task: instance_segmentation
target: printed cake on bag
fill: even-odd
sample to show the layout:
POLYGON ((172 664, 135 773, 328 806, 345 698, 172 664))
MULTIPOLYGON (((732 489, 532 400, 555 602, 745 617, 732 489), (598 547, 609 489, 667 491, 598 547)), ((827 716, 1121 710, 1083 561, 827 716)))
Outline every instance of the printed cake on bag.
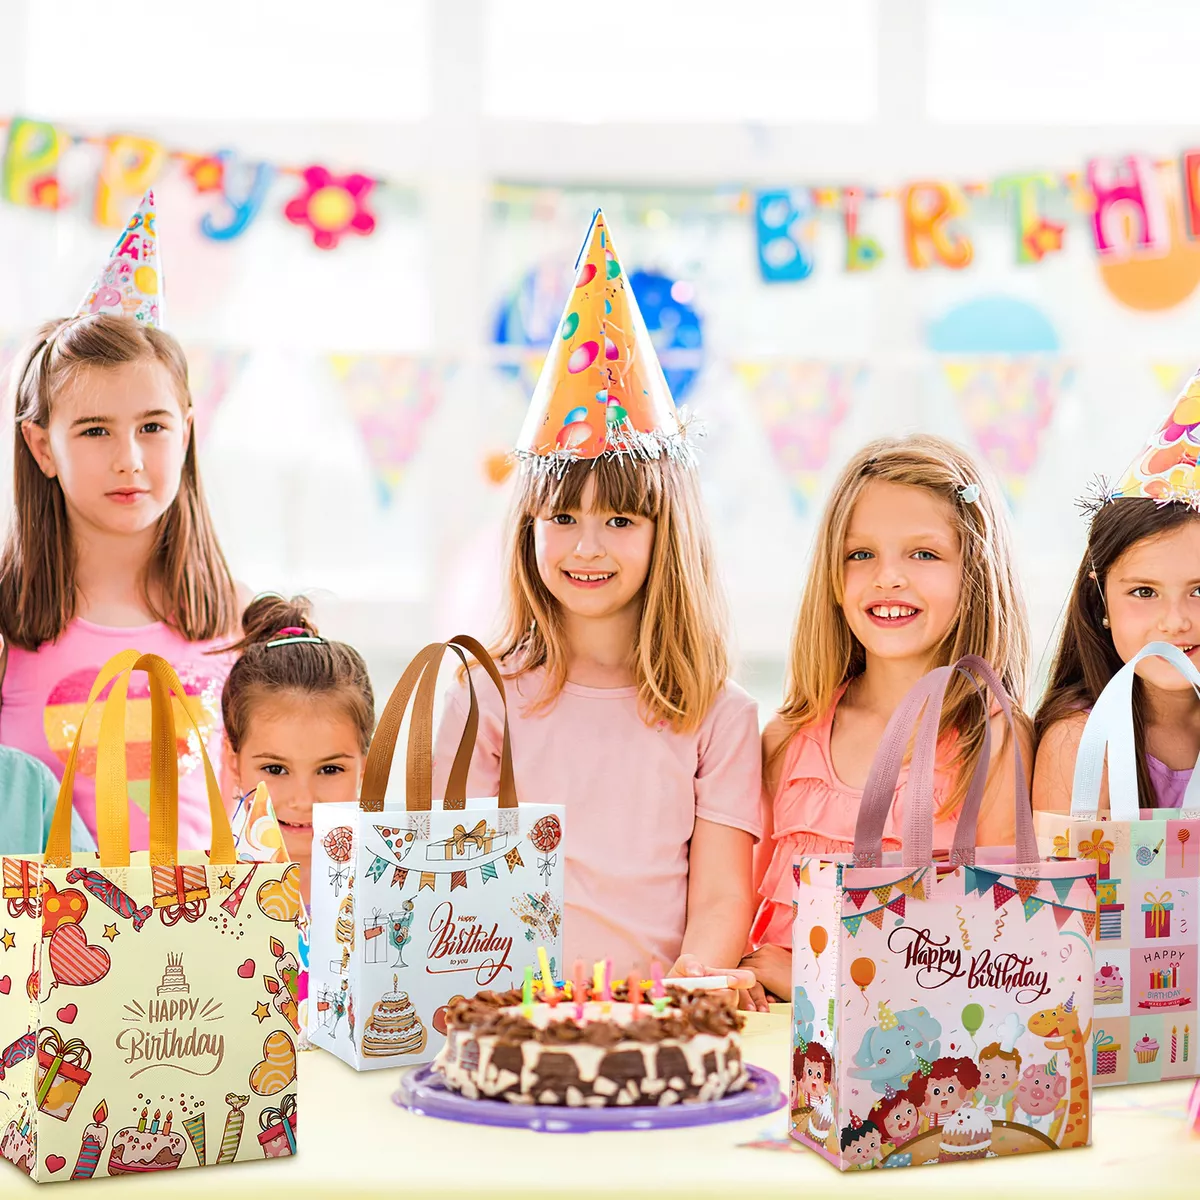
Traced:
MULTIPOLYGON (((323 804, 315 807, 310 961, 311 991, 316 998, 308 1034, 313 1042, 362 1071, 431 1061, 445 1042, 447 1004, 482 990, 506 991, 520 984, 526 967, 537 966, 536 946, 547 947, 555 972, 561 972, 563 880, 563 807, 517 804, 507 740, 499 798, 464 799, 470 746, 460 750, 462 769, 452 773, 444 809, 431 806, 431 769, 405 779, 405 808, 383 808, 387 776, 403 716, 419 680, 415 710, 428 713, 428 721, 412 720, 411 731, 431 730, 437 670, 445 645, 434 643, 416 657, 394 690, 372 743, 359 804, 323 804)), ((477 658, 504 695, 502 681, 484 648, 463 636, 453 641, 477 658)), ((431 765, 429 745, 417 756, 431 765)))
POLYGON ((1091 862, 1039 862, 1023 772, 1018 762, 1015 849, 974 849, 974 822, 983 795, 983 771, 972 782, 963 804, 949 863, 932 862, 933 767, 941 696, 952 673, 965 667, 988 683, 1007 716, 1010 708, 998 681, 982 660, 968 658, 928 674, 900 704, 885 733, 860 808, 853 862, 804 857, 795 863, 791 1136, 845 1170, 943 1163, 1088 1145, 1090 1138, 1096 876, 1091 862), (927 699, 913 751, 904 818, 903 856, 882 853, 880 842, 913 722, 927 699))

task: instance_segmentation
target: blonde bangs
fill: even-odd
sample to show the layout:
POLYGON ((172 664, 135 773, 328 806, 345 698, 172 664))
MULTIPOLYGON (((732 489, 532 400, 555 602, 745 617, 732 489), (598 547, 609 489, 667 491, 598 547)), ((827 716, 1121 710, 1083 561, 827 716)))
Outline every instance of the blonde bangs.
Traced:
MULTIPOLYGON (((961 548, 963 576, 958 611, 946 635, 931 657, 931 669, 972 653, 993 664, 1013 702, 1015 716, 1027 726, 1028 720, 1020 710, 1025 695, 1029 650, 1028 616, 1014 561, 1007 517, 996 481, 960 447, 939 437, 920 435, 897 439, 882 439, 868 444, 848 463, 830 493, 814 543, 813 557, 789 648, 785 700, 778 713, 794 734, 828 714, 839 688, 866 669, 865 650, 850 629, 843 612, 845 539, 854 507, 866 485, 875 480, 921 488, 947 501, 961 548), (979 485, 979 497, 971 504, 963 500, 958 492, 971 484, 979 485)), ((979 697, 972 683, 959 676, 948 687, 941 723, 943 733, 953 730, 958 734, 956 785, 939 815, 947 815, 958 809, 983 748, 984 726, 979 720, 979 697)), ((790 737, 774 752, 781 755, 790 737)))
POLYGON ((539 712, 553 704, 566 681, 568 653, 558 604, 538 574, 533 526, 539 515, 580 509, 588 481, 595 480, 594 506, 599 511, 638 516, 656 521, 655 544, 643 593, 643 612, 636 646, 631 649, 630 668, 635 675, 643 717, 649 726, 664 722, 680 732, 699 727, 727 679, 726 611, 714 564, 707 523, 695 468, 664 456, 647 462, 614 456, 569 463, 559 472, 522 470, 513 502, 507 558, 505 610, 501 634, 493 652, 510 679, 544 667, 547 677, 530 710, 539 712))

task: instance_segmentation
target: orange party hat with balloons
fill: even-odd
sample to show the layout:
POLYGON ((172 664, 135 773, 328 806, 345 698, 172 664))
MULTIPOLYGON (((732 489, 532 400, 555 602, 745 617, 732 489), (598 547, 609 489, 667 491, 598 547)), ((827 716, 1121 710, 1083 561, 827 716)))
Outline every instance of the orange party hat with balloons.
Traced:
POLYGON ((1187 382, 1173 404, 1171 411, 1121 478, 1112 495, 1112 499, 1145 497, 1164 503, 1178 500, 1200 510, 1200 473, 1196 467, 1200 458, 1200 371, 1196 371, 1187 382))
POLYGON ((571 293, 542 370, 515 451, 518 457, 531 466, 557 468, 567 461, 622 454, 648 460, 666 455, 691 462, 691 452, 660 364, 634 296, 611 241, 604 215, 597 209, 578 260, 571 293))
POLYGON ((147 191, 117 242, 103 268, 89 289, 77 311, 76 316, 98 313, 123 315, 162 328, 164 315, 161 267, 158 249, 154 192, 147 191))

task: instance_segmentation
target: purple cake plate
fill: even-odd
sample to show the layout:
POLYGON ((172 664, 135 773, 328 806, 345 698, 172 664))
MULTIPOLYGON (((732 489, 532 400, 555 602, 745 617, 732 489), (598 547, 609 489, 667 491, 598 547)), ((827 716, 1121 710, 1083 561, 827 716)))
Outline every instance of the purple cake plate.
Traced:
POLYGON ((476 1124, 525 1129, 549 1133, 577 1133, 680 1128, 759 1117, 779 1109, 784 1102, 777 1076, 758 1067, 747 1065, 749 1083, 743 1090, 715 1101, 664 1106, 625 1106, 600 1109, 518 1104, 496 1100, 470 1100, 446 1088, 431 1064, 413 1069, 403 1077, 393 1100, 398 1105, 419 1115, 476 1124))

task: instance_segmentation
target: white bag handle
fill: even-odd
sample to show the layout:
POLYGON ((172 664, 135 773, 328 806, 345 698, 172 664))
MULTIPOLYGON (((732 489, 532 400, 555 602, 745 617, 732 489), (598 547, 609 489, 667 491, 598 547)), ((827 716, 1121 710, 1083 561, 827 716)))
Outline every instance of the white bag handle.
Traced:
MULTIPOLYGON (((1191 685, 1200 699, 1200 670, 1178 647, 1164 642, 1152 642, 1145 646, 1115 674, 1097 700, 1087 721, 1078 749, 1073 782, 1071 817, 1094 818, 1098 812, 1105 754, 1107 746, 1110 817, 1117 820, 1140 821, 1132 707, 1132 689, 1136 666, 1145 658, 1158 657, 1174 666, 1191 685)), ((1182 808, 1188 810, 1200 808, 1200 763, 1199 759, 1187 786, 1182 808)))

